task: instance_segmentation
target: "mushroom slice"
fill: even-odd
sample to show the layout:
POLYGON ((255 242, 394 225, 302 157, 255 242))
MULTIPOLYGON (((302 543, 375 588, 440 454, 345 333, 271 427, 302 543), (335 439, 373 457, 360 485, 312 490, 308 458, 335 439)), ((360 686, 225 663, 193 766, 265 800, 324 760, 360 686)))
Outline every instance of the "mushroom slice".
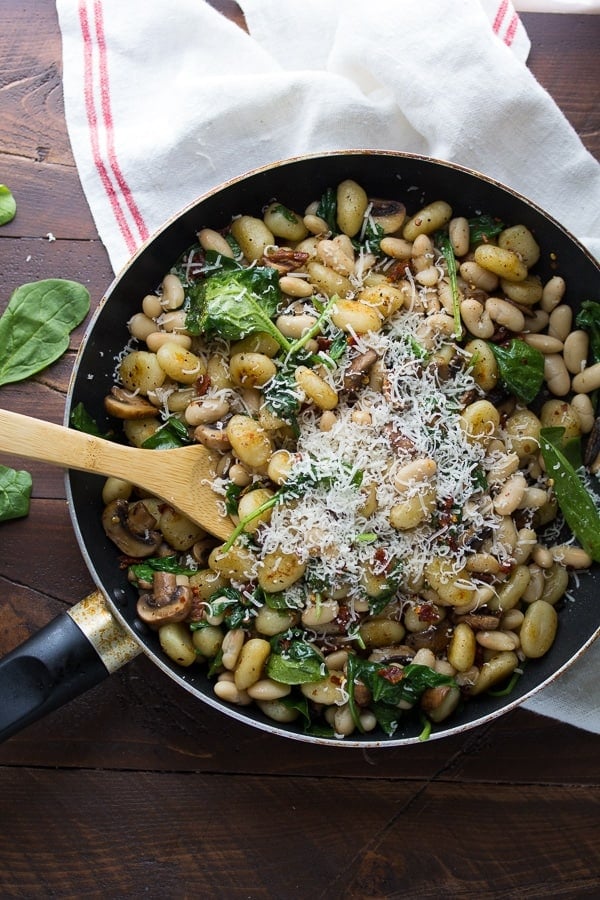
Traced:
POLYGON ((117 418, 124 419, 139 419, 157 415, 157 408, 140 395, 133 394, 116 386, 113 386, 109 395, 105 397, 104 404, 107 413, 117 418))
POLYGON ((164 625, 182 621, 189 616, 192 606, 192 593, 189 585, 179 583, 175 574, 167 572, 156 571, 154 575, 153 584, 153 592, 142 594, 139 599, 136 607, 139 618, 147 624, 154 628, 158 628, 164 625))
POLYGON ((377 354, 372 348, 354 358, 344 372, 344 377, 343 381, 345 389, 352 392, 357 391, 368 379, 368 373, 378 358, 377 354))
MULTIPOLYGON (((135 508, 139 505, 133 503, 132 520, 130 524, 129 518, 130 504, 125 499, 116 499, 105 507, 102 517, 102 524, 106 534, 126 556, 137 558, 149 557, 157 551, 162 542, 162 535, 159 531, 147 529, 140 532, 132 531, 132 524, 135 528, 135 517, 138 512, 135 508)), ((157 520, 152 519, 155 525, 157 520)))
POLYGON ((370 198, 371 208, 370 214, 375 223, 381 227, 385 234, 391 234, 397 231, 403 225, 406 215, 406 208, 402 202, 390 200, 384 200, 377 198, 370 198))

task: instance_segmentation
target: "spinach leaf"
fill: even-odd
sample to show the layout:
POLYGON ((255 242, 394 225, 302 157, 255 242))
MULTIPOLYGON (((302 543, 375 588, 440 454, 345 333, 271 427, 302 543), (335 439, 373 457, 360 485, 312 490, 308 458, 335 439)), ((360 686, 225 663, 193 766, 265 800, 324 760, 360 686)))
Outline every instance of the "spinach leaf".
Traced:
POLYGON ((522 402, 528 404, 534 400, 543 385, 544 375, 544 358, 542 353, 518 338, 513 338, 507 348, 493 343, 489 344, 497 361, 500 378, 506 388, 522 402))
POLYGON ((588 332, 590 341, 590 348, 592 357, 594 363, 600 362, 600 303, 590 300, 582 301, 581 308, 576 317, 576 323, 578 327, 588 332))
POLYGON ((337 195, 335 189, 329 187, 322 196, 319 202, 317 209, 316 214, 326 222, 332 235, 339 233, 337 222, 337 195))
POLYGON ((457 266, 453 248, 447 231, 441 231, 436 233, 436 241, 445 260, 451 288, 454 325, 454 335, 456 340, 460 341, 462 337, 462 322, 460 314, 460 293, 458 287, 457 266))
POLYGON ((297 357, 288 356, 281 367, 276 373, 263 387, 263 395, 267 408, 278 418, 290 425, 296 435, 299 433, 297 417, 301 405, 298 386, 294 374, 297 367, 300 363, 297 357))
POLYGON ((0 184, 0 226, 9 223, 14 217, 16 213, 16 202, 9 188, 5 184, 0 184))
POLYGON ((468 219, 470 235, 470 247, 472 248, 495 237, 499 233, 504 230, 504 223, 488 215, 482 215, 468 219))
POLYGON ((97 437, 101 437, 105 439, 112 439, 112 432, 102 432, 96 421, 86 409, 83 403, 79 402, 72 410, 69 419, 70 426, 74 429, 97 437))
POLYGON ((246 597, 242 592, 234 588, 223 587, 210 596, 208 603, 211 615, 224 615, 224 622, 228 629, 234 629, 246 626, 250 623, 252 612, 252 606, 251 598, 246 597))
POLYGON ((326 670, 323 656, 315 647, 303 640, 289 636, 289 631, 282 635, 278 635, 273 642, 273 651, 266 662, 265 673, 271 678, 281 683, 292 685, 319 681, 326 677, 326 670))
POLYGON ((0 465, 0 521, 5 521, 26 516, 29 512, 30 498, 32 486, 32 478, 28 472, 16 470, 0 465))
POLYGON ((151 583, 153 579, 154 572, 158 571, 176 574, 191 575, 195 574, 197 570, 181 564, 177 555, 171 555, 163 557, 153 557, 145 559, 143 562, 134 564, 130 566, 128 571, 135 581, 151 583))
POLYGON ((274 324, 271 317, 275 315, 281 301, 278 271, 270 267, 250 266, 252 267, 224 269, 213 274, 189 289, 189 306, 186 317, 186 329, 192 334, 216 334, 228 340, 239 340, 251 334, 262 332, 271 335, 288 354, 291 346, 287 339, 274 324))
POLYGON ((564 428, 542 428, 540 432, 540 447, 544 461, 547 475, 553 482, 553 487, 559 506, 567 524, 573 534, 594 561, 600 562, 600 513, 591 495, 586 489, 580 477, 561 449, 561 444, 564 434, 564 428))
POLYGON ((38 372, 59 358, 68 347, 70 332, 81 323, 89 311, 90 297, 86 288, 76 282, 57 279, 50 279, 23 285, 15 290, 4 313, 0 318, 0 385, 22 380, 38 372))
POLYGON ((187 427, 181 420, 173 415, 140 445, 145 449, 173 449, 181 447, 191 443, 189 436, 187 427))

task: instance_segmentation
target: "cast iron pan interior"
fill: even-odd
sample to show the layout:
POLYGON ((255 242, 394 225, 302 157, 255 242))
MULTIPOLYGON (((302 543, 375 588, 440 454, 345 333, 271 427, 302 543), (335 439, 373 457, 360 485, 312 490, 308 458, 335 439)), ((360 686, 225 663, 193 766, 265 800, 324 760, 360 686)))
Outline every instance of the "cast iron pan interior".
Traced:
MULTIPOLYGON (((169 222, 141 250, 110 287, 85 338, 74 370, 67 411, 81 401, 102 427, 108 424, 103 409, 103 398, 112 386, 116 355, 129 339, 125 322, 139 310, 143 296, 155 290, 166 272, 184 250, 194 243, 196 232, 203 227, 223 228, 235 214, 261 215, 261 209, 274 198, 299 211, 329 188, 350 177, 364 186, 370 196, 403 200, 410 215, 430 200, 443 199, 451 204, 455 213, 469 216, 488 212, 509 224, 523 223, 532 230, 542 249, 542 257, 535 270, 544 280, 557 273, 567 280, 568 300, 575 309, 585 298, 600 299, 600 270, 596 262, 561 226, 528 201, 491 180, 455 166, 411 154, 353 151, 300 158, 258 170, 230 183, 194 203, 169 222)), ((67 477, 72 518, 80 545, 93 577, 107 597, 115 616, 141 640, 149 656, 180 685, 217 709, 264 730, 303 740, 316 740, 303 734, 300 724, 280 726, 266 719, 256 707, 230 707, 216 698, 202 668, 179 669, 161 651, 156 635, 135 618, 136 595, 118 564, 118 551, 100 528, 102 478, 72 471, 67 477)), ((516 688, 505 698, 482 697, 468 703, 447 722, 434 728, 433 738, 468 729, 511 709, 566 667, 593 640, 600 623, 598 602, 599 580, 597 567, 582 576, 571 601, 561 607, 559 632, 553 648, 542 660, 529 662, 516 688)), ((422 725, 408 718, 392 739, 379 732, 340 741, 318 738, 318 742, 358 747, 415 743, 422 725)))

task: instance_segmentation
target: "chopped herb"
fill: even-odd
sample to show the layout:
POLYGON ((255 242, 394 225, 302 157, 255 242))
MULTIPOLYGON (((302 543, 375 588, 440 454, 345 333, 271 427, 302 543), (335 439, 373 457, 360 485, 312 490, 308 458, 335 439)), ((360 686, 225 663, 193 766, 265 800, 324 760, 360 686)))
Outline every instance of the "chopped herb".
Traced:
POLYGON ((582 302, 580 310, 576 317, 576 323, 579 328, 585 330, 589 335, 591 355, 594 363, 600 362, 600 303, 591 300, 587 300, 582 302))
POLYGON ((332 234, 337 234, 339 231, 337 223, 337 196, 336 191, 332 188, 328 188, 322 196, 317 208, 316 215, 323 219, 327 223, 329 230, 332 234))
POLYGON ((177 555, 170 555, 163 557, 153 557, 145 559, 143 562, 134 564, 129 567, 129 573, 136 582, 140 582, 151 583, 155 572, 159 571, 190 576, 196 573, 197 570, 181 564, 177 555))

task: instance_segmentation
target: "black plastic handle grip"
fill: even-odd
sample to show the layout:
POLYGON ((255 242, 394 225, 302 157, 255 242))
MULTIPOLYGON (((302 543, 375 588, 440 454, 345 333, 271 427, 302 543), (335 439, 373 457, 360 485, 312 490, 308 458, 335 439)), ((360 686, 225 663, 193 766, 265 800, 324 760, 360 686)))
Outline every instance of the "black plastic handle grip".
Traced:
POLYGON ((0 660, 0 742, 5 740, 25 727, 102 681, 109 673, 93 645, 68 613, 62 613, 46 626, 0 660))

